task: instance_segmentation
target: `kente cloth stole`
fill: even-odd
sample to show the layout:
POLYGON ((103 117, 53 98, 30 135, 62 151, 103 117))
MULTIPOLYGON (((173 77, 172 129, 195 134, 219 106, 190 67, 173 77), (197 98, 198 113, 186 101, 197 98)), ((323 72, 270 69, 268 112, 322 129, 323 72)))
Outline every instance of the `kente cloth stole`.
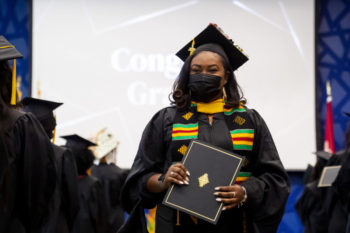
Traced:
MULTIPOLYGON (((245 156, 249 158, 252 152, 254 144, 254 138, 255 132, 253 123, 247 113, 245 107, 241 106, 239 108, 233 109, 227 109, 223 108, 223 110, 219 111, 224 113, 226 122, 232 139, 232 151, 238 154, 245 156)), ((172 161, 175 162, 181 161, 186 152, 189 144, 192 139, 198 139, 198 132, 199 124, 197 119, 198 115, 197 107, 197 103, 192 103, 191 107, 186 111, 177 110, 173 123, 172 134, 172 139, 170 144, 170 148, 172 156, 172 161)), ((249 178, 251 172, 240 172, 235 184, 241 183, 249 178)), ((244 171, 244 164, 242 169, 244 171)), ((214 107, 213 109, 219 109, 214 107)), ((201 111, 203 111, 202 107, 201 111)))

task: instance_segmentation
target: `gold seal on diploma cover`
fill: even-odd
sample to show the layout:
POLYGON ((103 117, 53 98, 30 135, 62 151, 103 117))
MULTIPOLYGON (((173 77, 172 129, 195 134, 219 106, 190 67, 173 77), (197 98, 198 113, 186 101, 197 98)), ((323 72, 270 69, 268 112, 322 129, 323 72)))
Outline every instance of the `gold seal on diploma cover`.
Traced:
POLYGON ((202 188, 203 187, 207 184, 209 183, 209 181, 208 174, 206 173, 204 174, 198 178, 199 182, 199 186, 202 188))

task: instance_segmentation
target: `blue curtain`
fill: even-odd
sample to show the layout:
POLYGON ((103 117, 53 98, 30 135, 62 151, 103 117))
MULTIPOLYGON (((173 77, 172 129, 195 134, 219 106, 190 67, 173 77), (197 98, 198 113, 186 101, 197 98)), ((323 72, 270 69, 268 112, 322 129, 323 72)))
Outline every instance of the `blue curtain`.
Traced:
POLYGON ((350 0, 317 0, 316 19, 316 113, 317 135, 317 142, 318 150, 322 150, 324 138, 326 106, 326 81, 329 80, 331 85, 333 101, 332 100, 334 127, 334 132, 336 151, 344 149, 345 145, 344 135, 349 121, 348 117, 344 115, 344 111, 350 112, 350 0))
POLYGON ((4 36, 23 54, 24 58, 16 60, 17 64, 17 80, 19 83, 19 94, 22 98, 31 94, 31 77, 32 49, 32 0, 0 0, 0 35, 4 36))

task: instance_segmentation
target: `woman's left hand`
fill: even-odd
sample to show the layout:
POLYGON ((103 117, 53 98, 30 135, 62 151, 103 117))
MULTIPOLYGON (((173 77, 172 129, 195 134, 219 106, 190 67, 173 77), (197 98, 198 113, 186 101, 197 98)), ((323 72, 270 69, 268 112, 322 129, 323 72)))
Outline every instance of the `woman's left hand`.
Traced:
POLYGON ((239 204, 243 201, 245 196, 245 192, 242 187, 243 186, 239 185, 235 184, 236 185, 228 186, 224 186, 216 187, 215 190, 214 194, 217 198, 215 199, 219 202, 223 202, 225 206, 224 205, 223 210, 227 210, 233 208, 239 204))

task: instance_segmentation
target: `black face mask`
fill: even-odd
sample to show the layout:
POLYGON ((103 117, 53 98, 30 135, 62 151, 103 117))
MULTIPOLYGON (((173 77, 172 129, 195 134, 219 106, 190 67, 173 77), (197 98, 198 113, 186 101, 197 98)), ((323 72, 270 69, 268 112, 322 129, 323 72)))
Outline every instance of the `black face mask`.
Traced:
POLYGON ((198 102, 203 102, 207 103, 211 101, 217 96, 218 96, 221 91, 220 87, 221 77, 219 76, 208 74, 196 73, 198 74, 192 74, 189 78, 189 82, 188 86, 191 92, 191 99, 198 102))

